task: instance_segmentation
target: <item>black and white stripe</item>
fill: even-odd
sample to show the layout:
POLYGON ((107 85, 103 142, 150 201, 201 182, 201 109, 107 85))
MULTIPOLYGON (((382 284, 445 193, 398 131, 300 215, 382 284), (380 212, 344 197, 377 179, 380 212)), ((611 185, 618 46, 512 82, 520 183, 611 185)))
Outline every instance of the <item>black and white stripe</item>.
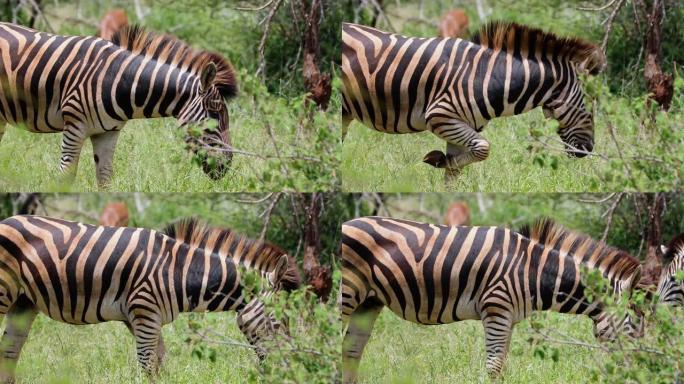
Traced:
POLYGON ((343 320, 347 328, 343 344, 343 365, 345 382, 356 382, 358 373, 358 364, 373 327, 373 323, 383 308, 387 307, 403 319, 421 324, 433 325, 471 319, 481 320, 485 329, 486 365, 490 374, 497 375, 501 372, 514 325, 529 316, 532 311, 551 310, 562 313, 583 314, 592 318, 595 324, 595 334, 601 339, 609 339, 617 334, 615 321, 606 321, 608 315, 599 302, 590 302, 584 294, 585 288, 580 278, 580 264, 570 256, 508 229, 495 227, 452 227, 378 217, 364 217, 345 222, 342 228, 342 282, 340 304, 343 320))
MULTIPOLYGON (((202 51, 194 51, 184 43, 169 36, 155 36, 137 27, 127 27, 117 32, 112 42, 93 37, 51 35, 8 23, 0 23, 0 79, 2 88, 0 99, 0 139, 7 123, 25 126, 29 131, 42 133, 63 132, 59 170, 71 174, 75 173, 83 145, 88 137, 92 142, 99 187, 106 187, 112 176, 112 158, 120 130, 129 119, 174 116, 183 124, 196 123, 212 118, 219 120, 219 129, 214 132, 205 131, 205 139, 215 145, 214 141, 218 139, 230 145, 228 130, 228 114, 224 100, 233 97, 238 90, 231 64, 218 54, 202 51)), ((217 159, 220 169, 209 172, 212 177, 222 177, 230 161, 229 155, 222 160, 217 159)))
POLYGON ((159 368, 164 351, 160 327, 175 320, 181 312, 232 311, 238 312, 238 325, 249 341, 254 343, 260 358, 265 354, 257 343, 281 329, 281 324, 265 312, 259 296, 247 304, 235 260, 258 260, 253 265, 269 278, 271 288, 263 294, 269 295, 281 286, 296 287, 299 281, 282 282, 291 279, 288 269, 288 256, 276 247, 246 238, 228 230, 206 230, 194 220, 184 220, 168 228, 167 234, 149 229, 95 226, 39 216, 14 216, 0 222, 0 315, 6 315, 7 324, 1 347, 3 374, 10 378, 35 315, 40 312, 55 320, 72 324, 90 324, 112 321, 124 322, 136 339, 138 361, 147 372, 154 373, 159 368), (23 316, 21 326, 14 320, 23 316))
POLYGON ((545 116, 555 118, 559 123, 559 134, 568 147, 569 154, 581 157, 592 151, 594 126, 591 114, 584 109, 582 92, 577 73, 583 71, 597 72, 602 64, 602 56, 595 46, 577 39, 561 38, 537 29, 512 23, 493 22, 487 25, 471 41, 447 38, 415 38, 386 33, 366 26, 343 24, 342 76, 343 80, 343 118, 344 130, 353 118, 372 128, 384 133, 409 133, 429 131, 448 142, 446 155, 440 151, 431 151, 423 160, 436 167, 445 168, 452 174, 470 163, 483 160, 488 157, 490 145, 481 133, 488 122, 495 117, 517 115, 542 105, 545 116))

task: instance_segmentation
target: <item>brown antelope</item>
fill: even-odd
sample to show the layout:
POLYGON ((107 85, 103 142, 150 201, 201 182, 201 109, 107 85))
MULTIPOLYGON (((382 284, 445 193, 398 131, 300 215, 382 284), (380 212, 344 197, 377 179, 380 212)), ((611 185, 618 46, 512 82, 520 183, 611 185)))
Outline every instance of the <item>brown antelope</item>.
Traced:
POLYGON ((447 38, 464 38, 468 35, 469 20, 467 15, 463 9, 454 9, 447 12, 443 15, 438 27, 438 37, 447 38))
POLYGON ((99 37, 106 40, 111 40, 115 33, 120 29, 128 25, 128 18, 125 10, 121 9, 112 9, 107 12, 103 17, 100 22, 97 35, 99 37))
POLYGON ((453 203, 449 206, 445 215, 444 222, 446 225, 453 226, 470 226, 470 210, 466 202, 458 201, 453 203))
POLYGON ((129 213, 126 204, 122 202, 113 202, 107 204, 103 210, 99 223, 101 225, 111 227, 124 227, 128 226, 129 220, 129 213))

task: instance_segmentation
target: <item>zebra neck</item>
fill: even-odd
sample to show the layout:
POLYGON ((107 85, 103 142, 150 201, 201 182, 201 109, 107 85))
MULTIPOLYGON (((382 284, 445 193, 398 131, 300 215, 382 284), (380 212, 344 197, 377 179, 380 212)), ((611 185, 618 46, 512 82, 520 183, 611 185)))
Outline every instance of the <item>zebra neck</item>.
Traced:
POLYGON ((284 253, 278 249, 262 241, 249 238, 231 231, 222 239, 219 237, 221 244, 218 253, 222 256, 231 260, 235 263, 250 269, 258 270, 262 276, 267 276, 269 272, 274 270, 279 259, 284 253))
POLYGON ((166 64, 157 68, 152 60, 146 65, 152 69, 142 71, 132 83, 127 82, 119 85, 118 94, 130 95, 129 101, 124 99, 123 103, 130 103, 130 106, 123 106, 124 110, 129 109, 132 119, 167 117, 176 117, 185 106, 198 94, 199 80, 195 74, 185 69, 166 64))
POLYGON ((221 311, 234 308, 243 301, 238 272, 234 263, 214 253, 201 248, 192 247, 181 243, 176 253, 176 260, 173 279, 176 290, 176 298, 179 308, 183 312, 194 312, 221 311))
POLYGON ((582 314, 593 314, 597 306, 589 302, 585 295, 585 288, 581 281, 579 264, 569 256, 558 251, 533 242, 529 249, 531 258, 529 267, 530 281, 529 291, 532 298, 532 309, 537 310, 550 310, 561 313, 582 314))

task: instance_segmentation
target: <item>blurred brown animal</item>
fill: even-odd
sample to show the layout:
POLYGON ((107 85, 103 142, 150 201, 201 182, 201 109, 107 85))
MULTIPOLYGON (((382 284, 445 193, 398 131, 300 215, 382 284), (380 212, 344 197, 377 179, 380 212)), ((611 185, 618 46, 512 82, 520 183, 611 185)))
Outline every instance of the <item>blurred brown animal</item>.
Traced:
POLYGON ((107 204, 103 210, 99 223, 100 225, 116 227, 124 227, 128 226, 129 220, 129 213, 126 204, 122 202, 113 202, 107 204))
POLYGON ((112 9, 105 14, 101 20, 98 30, 97 36, 103 39, 107 40, 111 40, 114 34, 120 29, 128 25, 128 18, 125 10, 121 9, 112 9))
POLYGON ((465 38, 468 34, 469 20, 467 15, 463 9, 454 9, 447 12, 443 15, 438 28, 438 36, 444 38, 465 38))
POLYGON ((467 203, 458 201, 451 204, 448 208, 445 217, 444 221, 446 225, 453 226, 470 226, 470 210, 467 203))

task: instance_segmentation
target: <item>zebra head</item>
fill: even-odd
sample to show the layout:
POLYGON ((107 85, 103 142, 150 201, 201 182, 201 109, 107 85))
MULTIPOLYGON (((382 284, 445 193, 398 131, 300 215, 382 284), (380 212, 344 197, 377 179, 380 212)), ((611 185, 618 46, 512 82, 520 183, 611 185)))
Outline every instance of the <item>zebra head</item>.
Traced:
POLYGON ((672 240, 668 246, 663 248, 664 259, 667 264, 661 273, 657 291, 660 302, 669 305, 681 306, 684 305, 684 281, 676 276, 684 271, 684 234, 681 234, 672 240))
POLYGON ((242 309, 238 311, 237 322, 240 329, 254 349, 260 361, 263 361, 267 355, 267 347, 264 345, 278 336, 288 336, 287 330, 288 326, 287 318, 283 318, 281 322, 271 314, 267 313, 264 302, 271 296, 282 290, 288 291, 292 289, 291 285, 295 284, 293 279, 297 278, 296 283, 298 288, 299 282, 299 276, 296 268, 292 271, 288 262, 289 258, 287 255, 282 255, 278 260, 274 270, 266 274, 267 282, 270 289, 263 290, 261 295, 257 298, 253 299, 242 309), (291 275, 295 272, 296 276, 291 275))
POLYGON ((562 140, 566 145, 566 152, 569 156, 581 158, 586 156, 593 151, 594 145, 594 125, 593 116, 585 110, 583 106, 579 106, 574 113, 567 113, 574 118, 564 121, 559 119, 559 126, 558 133, 562 140))
POLYGON ((632 338, 641 338, 644 334, 644 314, 637 309, 633 308, 635 313, 638 316, 634 317, 629 315, 625 315, 620 322, 616 316, 603 311, 597 316, 593 318, 593 332, 595 337, 601 342, 614 341, 620 332, 632 338))
POLYGON ((250 301, 242 310, 238 311, 237 320, 238 327, 245 336, 254 349, 260 362, 264 360, 267 356, 267 350, 266 343, 273 340, 277 335, 287 335, 287 327, 285 326, 272 315, 266 312, 263 298, 274 292, 265 293, 261 298, 256 298, 250 301))
POLYGON ((216 181, 224 177, 229 168, 232 161, 232 149, 229 131, 229 118, 226 100, 236 95, 237 89, 233 69, 229 62, 216 54, 207 54, 204 65, 200 68, 199 81, 195 83, 188 100, 177 117, 182 127, 194 124, 204 126, 207 120, 213 120, 217 122, 217 127, 204 127, 200 136, 189 134, 185 138, 190 148, 200 159, 204 173, 216 181))
MULTIPOLYGON (((592 317, 594 324, 594 335, 600 342, 616 340, 619 332, 633 338, 641 338, 644 334, 644 313, 635 304, 630 304, 629 309, 634 315, 627 313, 620 321, 616 315, 603 311, 597 315, 592 317)), ((613 292, 617 298, 624 294, 630 296, 641 280, 641 266, 638 266, 629 276, 614 283, 613 292)))
POLYGON ((583 99, 584 93, 576 76, 573 71, 571 79, 551 100, 545 104, 543 109, 545 117, 557 119, 559 126, 557 132, 566 146, 566 152, 569 156, 576 157, 585 157, 594 149, 594 122, 592 114, 586 110, 583 99))

